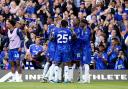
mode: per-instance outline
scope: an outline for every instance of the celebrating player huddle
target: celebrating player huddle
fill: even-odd
[[[68,27],[68,23],[66,20],[62,20],[61,22],[61,26],[60,27],[56,27],[54,24],[51,28],[51,25],[49,25],[49,29],[47,30],[51,31],[49,33],[50,38],[48,44],[48,49],[47,54],[49,59],[46,63],[44,67],[43,73],[43,77],[42,82],[47,82],[45,81],[51,82],[55,82],[57,83],[62,82],[62,76],[64,76],[64,82],[68,83],[69,82],[73,82],[73,76],[74,70],[77,66],[78,67],[80,71],[79,82],[82,83],[90,83],[89,69],[89,65],[91,61],[91,48],[90,43],[91,31],[86,20],[82,19],[84,20],[79,21],[78,19],[74,19],[73,27],[74,27],[72,31],[70,27]],[[64,69],[64,73],[62,75],[62,69]],[[61,64],[63,64],[64,68],[63,68]],[[51,67],[50,65],[51,62]],[[83,70],[85,71],[82,71]]]

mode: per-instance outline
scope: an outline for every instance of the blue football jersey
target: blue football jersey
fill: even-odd
[[[5,52],[3,50],[0,54],[0,62],[2,62],[5,56]]]
[[[54,25],[49,25],[48,33],[49,35],[49,40],[48,47],[48,51],[55,51],[55,48],[56,44],[54,40],[50,40],[53,36],[54,38],[54,35],[58,28]]]
[[[57,50],[61,50],[65,51],[69,50],[68,51],[70,50],[71,40],[71,33],[70,29],[66,28],[59,28],[55,33],[55,41],[57,45],[56,48],[57,46]]]
[[[94,55],[94,59],[96,63],[96,68],[97,70],[106,69],[107,68],[107,64],[105,64],[101,58],[102,58],[107,61],[108,57],[107,53],[105,52],[103,52],[101,57],[98,56],[98,54]]]
[[[82,29],[80,28],[75,28],[74,31],[75,35],[76,33],[77,39],[72,41],[72,46],[73,50],[80,50],[82,46],[81,43],[82,42],[80,38],[81,38]]]
[[[125,59],[120,58],[116,61],[115,68],[113,69],[118,70],[120,70],[123,69],[121,70],[126,69],[125,66],[124,61]]]
[[[83,29],[81,34],[81,38],[80,38],[82,42],[82,48],[83,46],[82,53],[83,53],[82,64],[90,64],[91,60],[91,47],[90,43],[91,35],[91,31],[90,27],[86,27],[86,29]]]
[[[33,44],[29,46],[31,47],[29,48],[30,52],[33,57],[38,54],[38,53],[43,51],[43,47],[40,45]]]
[[[113,51],[110,45],[107,50],[107,54],[108,53],[112,50],[112,52],[109,56],[108,61],[110,64],[113,60],[113,59],[117,58],[119,50],[121,50],[121,46],[115,46]]]
[[[90,27],[86,27],[85,31],[83,28],[81,35],[81,38],[80,38],[82,41],[83,47],[88,47],[86,48],[91,47],[90,45],[91,35],[91,31]]]
[[[49,25],[48,26],[48,31],[47,32],[50,39],[51,34],[53,34],[56,26],[53,24]]]

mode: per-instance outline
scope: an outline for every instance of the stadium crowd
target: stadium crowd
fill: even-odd
[[[8,36],[9,23],[16,28],[19,28],[18,33],[22,41],[21,49],[17,50],[20,52],[20,58],[22,61],[22,67],[25,69],[42,69],[49,59],[53,56],[55,51],[51,51],[53,55],[49,55],[49,45],[53,35],[50,31],[55,25],[58,29],[60,27],[61,23],[62,20],[66,20],[68,23],[68,28],[71,30],[72,34],[72,41],[77,43],[73,43],[73,45],[77,49],[81,48],[82,47],[80,42],[75,41],[76,38],[79,38],[79,34],[76,34],[74,31],[75,28],[83,28],[84,30],[84,26],[87,25],[90,30],[91,34],[90,36],[91,54],[91,68],[94,69],[100,70],[101,69],[113,69],[117,70],[124,69],[128,69],[128,0],[0,0],[0,65],[1,69],[4,69],[9,70],[11,67],[8,56],[7,40]],[[73,50],[73,52],[70,52],[71,57],[70,57],[73,61],[73,57],[76,56],[82,58],[81,54],[76,54],[81,50]],[[39,49],[35,51],[37,44]],[[17,41],[13,44],[17,46]],[[19,55],[14,55],[17,56]]]

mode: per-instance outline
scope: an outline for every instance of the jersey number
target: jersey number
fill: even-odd
[[[65,34],[61,35],[63,34],[58,34],[57,36],[58,40],[57,38],[57,43],[67,43],[68,39],[68,34]]]

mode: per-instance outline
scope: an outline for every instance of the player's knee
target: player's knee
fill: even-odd
[[[13,60],[11,63],[10,61],[11,67],[15,67],[15,62]]]
[[[71,64],[71,62],[65,62],[64,65],[66,66],[70,66]]]
[[[60,66],[60,63],[58,62],[54,62],[55,66]]]
[[[16,65],[19,66],[20,66],[20,61],[16,61]]]
[[[84,64],[85,70],[89,70],[89,65],[88,64]]]
[[[76,65],[79,67],[80,67],[80,61],[77,61]]]

